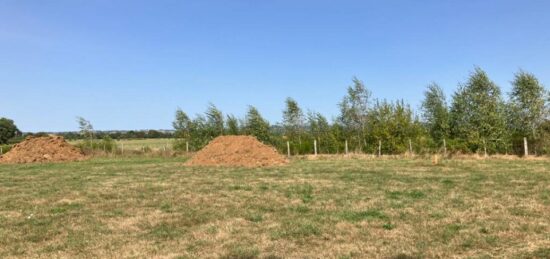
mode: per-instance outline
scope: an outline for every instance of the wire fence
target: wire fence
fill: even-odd
[[[461,148],[449,146],[448,140],[443,139],[440,146],[428,145],[424,142],[415,142],[412,138],[401,142],[399,146],[406,149],[395,149],[396,142],[379,140],[375,145],[357,145],[357,143],[352,144],[351,141],[346,140],[335,143],[330,143],[330,147],[324,146],[322,142],[315,139],[310,143],[305,141],[301,142],[286,141],[275,146],[279,152],[287,156],[316,155],[338,155],[365,154],[377,157],[392,155],[404,155],[408,156],[437,154],[446,157],[458,154],[475,154],[484,156],[497,155],[537,156],[546,154],[550,147],[542,147],[538,145],[531,146],[527,138],[523,138],[521,147],[516,143],[505,143],[502,139],[483,140],[476,152],[463,152]],[[75,145],[85,153],[96,155],[109,155],[113,156],[120,155],[152,155],[171,156],[179,154],[189,154],[200,150],[203,146],[194,147],[190,141],[185,141],[176,146],[175,141],[151,145],[143,144],[139,141],[133,144],[131,139],[124,142],[113,141],[111,142],[103,142],[99,140],[97,142],[81,143]],[[0,155],[3,155],[11,149],[14,145],[0,145]],[[504,152],[498,152],[493,148],[498,145],[506,147]]]
[[[315,140],[312,142],[313,146],[308,146],[304,149],[304,143],[294,143],[291,141],[286,141],[282,149],[279,147],[280,152],[289,156],[303,155],[334,154],[340,155],[359,154],[366,154],[374,156],[395,155],[440,155],[446,157],[454,155],[461,155],[472,154],[485,156],[498,155],[538,156],[543,155],[547,155],[550,150],[550,145],[545,146],[537,145],[531,145],[527,138],[523,138],[521,145],[513,142],[508,143],[501,139],[482,140],[474,151],[463,151],[469,149],[462,144],[453,143],[449,145],[447,140],[443,139],[440,145],[430,145],[423,142],[416,142],[412,139],[408,139],[398,145],[402,148],[395,148],[396,142],[378,140],[376,144],[357,146],[359,145],[351,145],[349,141],[345,140],[336,144],[344,148],[323,148],[319,141]],[[328,149],[337,152],[327,152]]]

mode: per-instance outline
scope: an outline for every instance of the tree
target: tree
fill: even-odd
[[[286,106],[285,110],[283,112],[283,125],[285,130],[285,134],[290,140],[299,145],[298,149],[300,149],[302,144],[302,135],[304,120],[304,115],[301,109],[296,101],[292,98],[288,97],[285,102]]]
[[[409,140],[419,143],[423,135],[422,125],[414,114],[410,106],[402,100],[394,102],[383,101],[377,101],[371,110],[369,116],[371,131],[368,142],[372,143],[373,147],[368,150],[377,154],[379,141],[381,141],[382,147],[381,151],[385,154],[397,154],[406,152],[409,148]]]
[[[224,134],[224,120],[223,113],[213,104],[211,102],[205,114],[206,116],[206,125],[209,132],[209,135],[213,138]]]
[[[175,129],[175,137],[178,138],[184,139],[188,139],[190,135],[191,121],[187,114],[179,108],[178,108],[175,115],[175,119],[172,124],[174,129]]]
[[[21,133],[15,124],[13,120],[5,118],[0,118],[0,144],[5,144],[9,142],[7,141],[17,136],[21,135]]]
[[[162,133],[156,130],[148,130],[146,134],[147,138],[160,138],[162,137]]]
[[[317,112],[308,112],[308,121],[310,133],[313,138],[317,140],[318,148],[320,153],[324,152],[328,153],[337,151],[337,140],[335,136],[332,131],[331,126],[327,119],[321,114]]]
[[[226,123],[227,133],[230,135],[239,135],[240,132],[239,121],[234,115],[227,115],[226,119]]]
[[[510,124],[514,133],[522,137],[527,137],[534,140],[538,138],[538,131],[549,114],[548,107],[546,107],[546,102],[548,97],[548,93],[533,74],[522,71],[515,74],[515,78],[512,84],[512,90],[510,93],[510,102],[509,106],[511,115]]]
[[[208,125],[207,119],[203,115],[199,114],[191,121],[189,130],[190,134],[190,138],[189,142],[192,150],[198,150],[205,146],[213,137],[211,134],[211,130]]]
[[[431,83],[428,87],[424,94],[425,98],[422,104],[422,110],[423,120],[427,128],[432,139],[439,145],[440,145],[444,138],[448,138],[450,129],[449,122],[449,113],[447,105],[445,96],[440,86],[435,83]]]
[[[460,139],[469,150],[474,152],[478,151],[482,148],[487,148],[491,151],[503,151],[508,141],[504,112],[505,107],[501,97],[501,92],[498,86],[490,80],[486,73],[477,67],[470,77],[466,84],[462,85],[453,96],[453,101],[450,113],[451,132],[454,137]]]
[[[350,138],[354,139],[358,144],[357,148],[362,149],[365,142],[365,136],[367,133],[367,122],[370,103],[371,93],[364,85],[362,81],[354,77],[353,80],[353,85],[348,87],[347,94],[339,104],[340,110],[340,115],[339,119]]]
[[[245,122],[245,128],[246,134],[254,136],[261,141],[268,143],[272,142],[270,135],[270,126],[268,121],[263,118],[258,110],[253,106],[249,106],[248,111],[246,115]]]
[[[77,117],[77,121],[79,125],[80,134],[84,137],[90,139],[90,141],[93,141],[94,133],[93,125],[87,120],[82,117]]]

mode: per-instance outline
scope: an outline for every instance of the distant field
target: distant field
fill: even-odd
[[[76,257],[251,258],[408,258],[459,257],[550,258],[550,161],[500,160],[452,160],[433,166],[429,160],[296,160],[286,167],[265,169],[190,168],[183,165],[185,158],[136,158],[119,160],[98,158],[84,162],[36,165],[0,165],[0,258],[9,257]]]
[[[171,149],[174,139],[125,139],[123,140],[116,140],[117,146],[120,148],[123,144],[125,150],[140,150],[144,147],[148,147],[155,150],[159,150],[166,146],[167,149]],[[68,143],[75,144],[81,142],[81,140],[73,140]]]

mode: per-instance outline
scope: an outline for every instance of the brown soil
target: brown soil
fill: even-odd
[[[51,136],[39,137],[28,137],[22,142],[15,145],[9,152],[2,156],[0,156],[0,163],[31,163],[46,162],[69,161],[77,161],[82,160],[86,157],[80,150],[66,142],[63,137],[50,135]]]
[[[259,141],[254,137],[250,136],[220,136],[211,141],[208,145],[198,152],[186,163],[187,165],[214,166],[245,167],[260,167],[284,165],[289,162],[283,156],[279,154],[275,148],[264,144]]]

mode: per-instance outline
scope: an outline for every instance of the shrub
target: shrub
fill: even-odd
[[[12,145],[4,144],[5,145],[0,145],[0,149],[2,150],[1,154],[4,154],[10,151],[12,147]]]
[[[177,151],[186,151],[187,149],[187,141],[183,139],[178,139],[173,142],[173,149]]]
[[[117,149],[116,148],[116,144],[114,140],[110,137],[106,135],[103,139],[98,141],[86,140],[76,145],[79,148],[84,152],[91,152],[95,150],[99,150],[107,152],[112,152]]]

